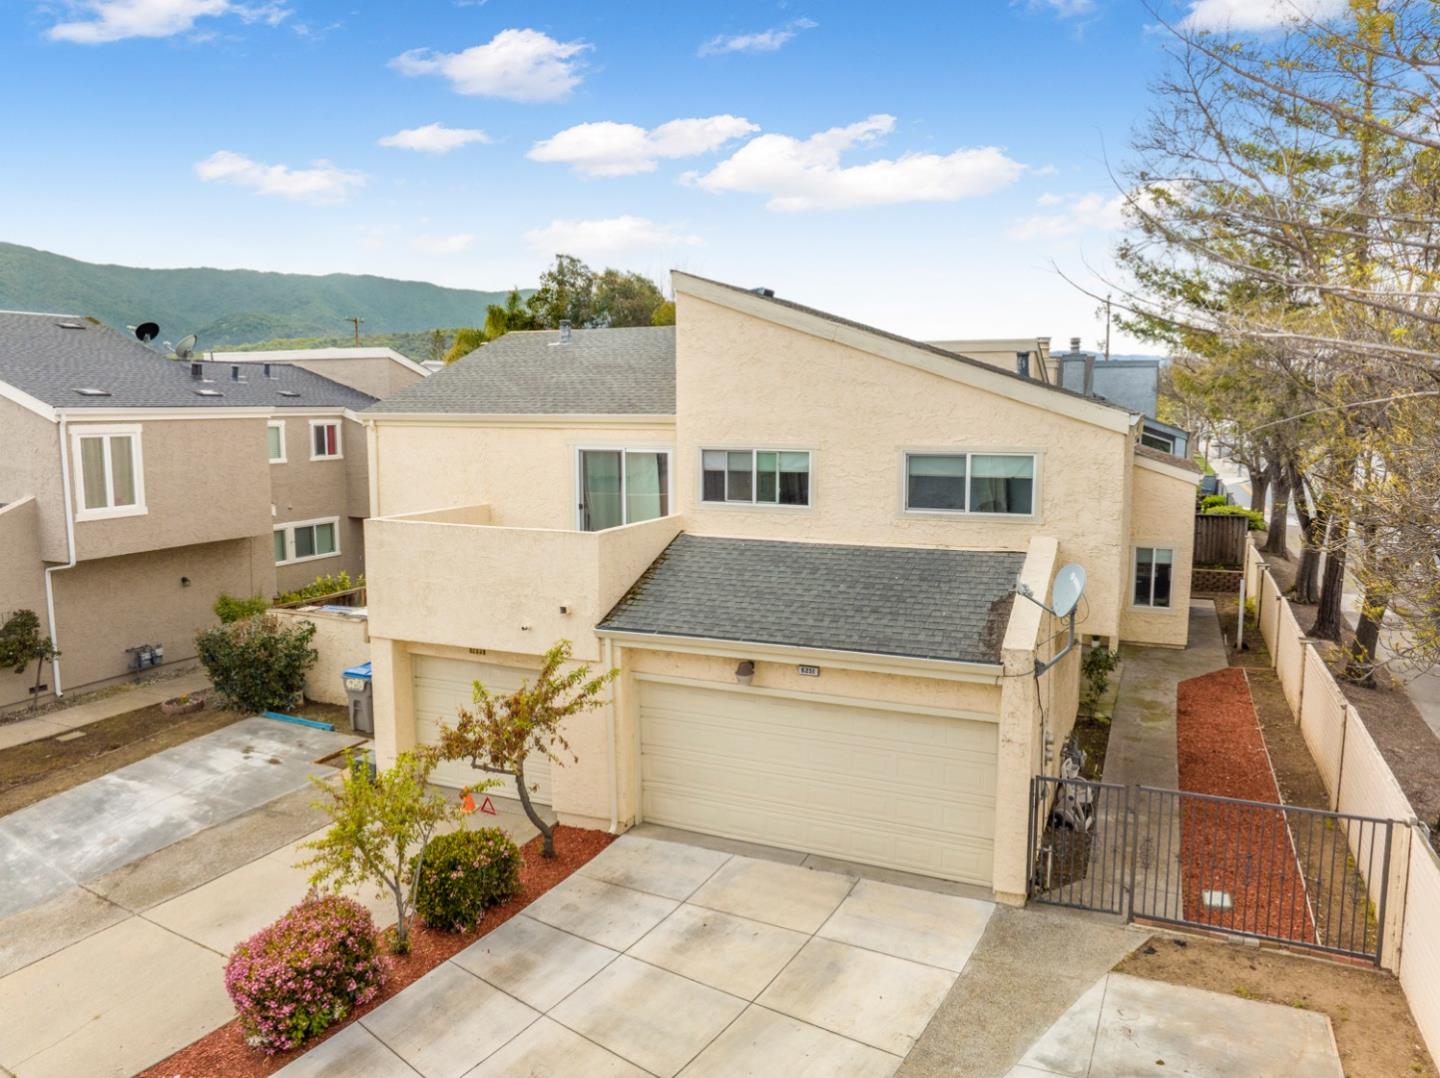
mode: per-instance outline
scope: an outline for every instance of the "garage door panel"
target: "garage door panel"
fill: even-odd
[[[645,819],[664,824],[975,882],[988,882],[991,876],[996,750],[995,725],[972,720],[905,713],[662,682],[641,682],[642,804]]]

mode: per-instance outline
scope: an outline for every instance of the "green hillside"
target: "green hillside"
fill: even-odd
[[[0,309],[45,311],[89,315],[118,328],[148,320],[160,324],[162,339],[174,341],[190,332],[199,335],[201,349],[301,338],[337,339],[339,343],[353,343],[352,316],[363,318],[362,333],[376,343],[386,334],[423,334],[435,327],[482,325],[488,304],[503,303],[507,291],[477,291],[364,275],[338,274],[316,276],[243,270],[193,269],[149,269],[89,263],[14,244],[0,243]],[[420,359],[429,353],[419,338],[399,350]]]

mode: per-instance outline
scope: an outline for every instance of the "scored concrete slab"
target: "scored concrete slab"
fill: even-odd
[[[0,920],[0,978],[129,917],[129,911],[80,887],[71,887],[48,901]]]
[[[530,917],[615,950],[625,950],[677,908],[678,902],[574,874],[525,909]]]
[[[1052,1073],[1083,1077],[1088,1074],[1109,977],[1101,977],[1089,988],[1022,1057],[1020,1065]]]
[[[418,1072],[430,1078],[459,1078],[538,1019],[540,1013],[496,989],[456,965],[445,961],[406,989],[361,1019],[361,1023]]]
[[[511,919],[454,956],[451,961],[525,1003],[542,1011],[549,1010],[615,958],[617,952],[521,914]]]
[[[628,951],[632,956],[748,1000],[753,1000],[809,939],[805,934],[733,915],[683,904]]]
[[[743,1000],[622,955],[550,1012],[553,1019],[661,1078],[671,1078],[740,1014],[747,1004]]]
[[[758,1006],[752,1005],[685,1069],[683,1078],[732,1078],[739,1075],[757,1076],[783,1075],[787,1078],[888,1078],[901,1062],[901,1058]]]
[[[736,857],[718,869],[708,882],[690,897],[691,903],[807,933],[814,933],[835,910],[850,891],[856,880],[850,877],[772,862]]]
[[[756,1001],[763,1006],[903,1057],[918,1038],[955,980],[955,973],[816,937],[809,942]]]
[[[822,937],[959,972],[965,965],[982,936],[995,904],[947,895],[927,893],[862,879],[817,934]]]
[[[417,1072],[365,1028],[362,1023],[356,1022],[307,1052],[278,1072],[286,1078],[416,1078]]]
[[[144,920],[132,917],[0,980],[0,1065],[26,1077],[130,1075],[161,1059],[229,1020],[234,1009],[223,987],[223,958]]]
[[[672,899],[685,900],[730,859],[730,855],[697,847],[624,834],[578,871],[591,878]]]
[[[542,1017],[501,1049],[467,1074],[466,1078],[565,1078],[573,1075],[582,1078],[649,1078],[646,1072],[547,1018]]]
[[[18,745],[64,733],[68,727],[51,722],[43,718],[29,718],[0,724],[0,751]]]

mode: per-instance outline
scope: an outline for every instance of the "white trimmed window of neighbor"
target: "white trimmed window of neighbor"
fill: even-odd
[[[904,466],[904,503],[906,511],[915,512],[1031,517],[1035,514],[1037,455],[1029,453],[950,453],[906,452]]]
[[[341,553],[339,543],[338,518],[325,518],[311,521],[293,522],[276,526],[274,530],[275,563],[279,565],[310,561],[335,556]]]
[[[270,420],[267,426],[267,448],[269,461],[273,464],[281,464],[286,463],[286,428],[284,420]]]
[[[311,442],[311,460],[338,459],[343,457],[340,422],[336,420],[310,420]]]
[[[97,519],[146,514],[140,425],[88,427],[72,430],[72,450],[76,480],[77,520]]]
[[[703,502],[746,505],[808,507],[811,503],[811,453],[807,451],[752,449],[702,449],[701,497]]]
[[[596,531],[658,518],[669,515],[672,496],[669,449],[641,448],[582,448],[577,451],[577,527],[584,531]]]
[[[1170,607],[1173,558],[1173,549],[1150,547],[1137,547],[1135,551],[1133,595],[1133,605],[1137,607],[1164,609]]]

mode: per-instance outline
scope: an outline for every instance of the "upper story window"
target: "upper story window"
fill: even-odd
[[[72,443],[77,481],[78,520],[142,514],[146,512],[144,497],[143,476],[139,426],[117,426],[113,427],[89,427],[73,431]]]
[[[340,422],[331,420],[312,420],[310,424],[311,432],[311,460],[330,459],[343,457]]]
[[[1146,427],[1142,431],[1140,442],[1144,446],[1171,454],[1175,454],[1175,440],[1173,436],[1163,432]]]
[[[272,463],[286,463],[285,430],[285,424],[283,420],[274,420],[268,422],[267,431],[268,460]]]
[[[789,451],[754,449],[704,449],[702,453],[702,500],[706,502],[766,505],[808,506],[810,502],[810,476],[811,454],[807,451]]]
[[[906,510],[1027,516],[1033,514],[1036,461],[1033,454],[995,454],[967,453],[941,454],[907,453],[906,458]]]
[[[1133,605],[1139,607],[1170,608],[1173,549],[1140,547],[1136,548],[1134,574]]]
[[[587,531],[595,531],[657,518],[668,515],[670,503],[670,454],[667,450],[644,449],[583,449],[579,451],[578,500],[578,528]]]
[[[274,530],[275,560],[277,565],[318,559],[340,554],[338,534],[338,517],[307,522],[298,522],[277,526]]]

